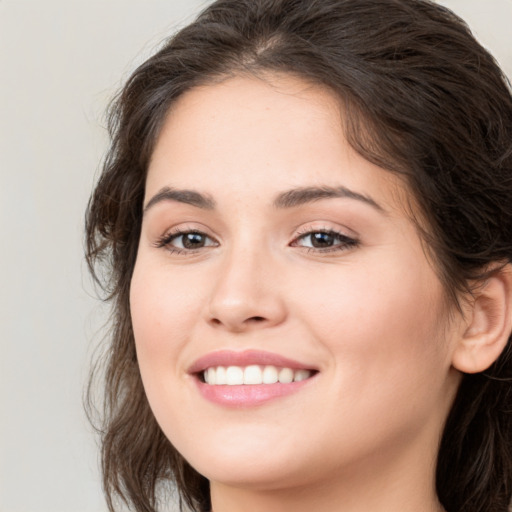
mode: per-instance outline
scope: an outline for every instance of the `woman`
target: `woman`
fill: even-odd
[[[104,482],[110,511],[119,496],[136,511],[156,511],[174,482],[184,503],[196,511],[388,511],[507,512],[512,492],[511,358],[512,304],[512,99],[507,81],[490,55],[474,40],[464,23],[445,8],[424,0],[217,0],[134,73],[111,109],[112,146],[87,214],[88,263],[113,300],[113,328],[106,369],[106,397],[102,430]]]

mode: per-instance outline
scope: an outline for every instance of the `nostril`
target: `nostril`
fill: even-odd
[[[238,332],[242,332],[248,329],[261,327],[265,326],[269,322],[269,318],[265,316],[245,316],[241,315],[239,316],[226,314],[225,316],[211,316],[208,321],[212,327],[223,327]]]

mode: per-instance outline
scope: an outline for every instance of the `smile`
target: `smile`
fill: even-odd
[[[317,369],[274,353],[250,350],[242,352],[230,351],[222,351],[211,353],[197,360],[189,369],[189,373],[195,376],[195,381],[201,395],[209,401],[223,406],[234,407],[248,407],[255,406],[274,399],[294,394],[316,379],[314,377],[319,373]]]
[[[296,370],[286,367],[281,368],[271,365],[262,366],[258,365],[251,365],[246,367],[236,366],[223,367],[225,366],[210,367],[203,372],[203,378],[205,383],[209,385],[227,385],[231,386],[238,385],[249,385],[272,384],[280,383],[287,384],[294,382],[299,382],[308,379],[313,373],[311,370],[301,369]]]

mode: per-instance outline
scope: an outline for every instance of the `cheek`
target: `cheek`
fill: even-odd
[[[379,376],[383,386],[387,381],[396,385],[407,382],[407,386],[415,386],[434,372],[441,382],[449,367],[449,345],[444,335],[446,321],[443,314],[444,296],[441,284],[423,259],[410,258],[400,261],[395,252],[392,259],[373,260],[372,264],[345,269],[341,272],[331,272],[329,277],[304,275],[303,289],[309,291],[300,295],[298,290],[290,296],[303,297],[295,305],[301,309],[300,317],[314,330],[313,336],[325,345],[348,382],[359,383],[365,379],[373,385],[375,377]]]
[[[146,354],[172,352],[178,351],[190,333],[191,325],[198,317],[197,309],[200,302],[198,287],[193,285],[184,273],[176,272],[171,273],[160,262],[146,262],[143,258],[137,261],[132,279],[130,290],[130,307],[136,343],[138,352]]]
[[[450,365],[449,344],[444,334],[443,291],[436,278],[427,272],[412,268],[410,272],[400,270],[390,265],[378,265],[363,272],[354,271],[330,280],[330,285],[322,290],[311,280],[310,287],[311,293],[303,294],[304,300],[301,305],[301,316],[312,331],[313,338],[322,343],[335,365],[327,369],[331,384],[332,399],[324,402],[316,413],[319,417],[338,418],[324,424],[323,428],[335,439],[341,432],[357,446],[363,439],[370,444],[383,442],[396,443],[402,435],[411,435],[435,420],[439,421],[449,406],[450,397],[448,379]],[[350,424],[347,423],[347,411],[350,411]]]
[[[193,320],[197,318],[197,312],[193,309],[198,297],[190,291],[195,288],[187,286],[185,282],[180,282],[180,272],[173,276],[159,263],[145,260],[143,253],[135,267],[130,288],[130,306],[138,363],[147,398],[157,421],[168,435],[173,432],[168,427],[179,423],[180,413],[187,404],[188,392],[184,382],[178,376],[183,375],[183,367],[182,354],[189,341]]]
[[[130,289],[130,308],[138,362],[146,394],[157,419],[165,418],[169,415],[175,415],[190,392],[188,377],[186,370],[191,361],[190,351],[203,317],[203,307],[208,291],[207,286],[213,276],[197,268],[191,272],[184,268],[169,268],[168,262],[161,258],[155,258],[145,252],[141,251],[134,269]],[[168,420],[169,425],[175,422]]]
[[[188,333],[186,315],[190,305],[187,296],[178,285],[167,277],[167,274],[158,262],[146,261],[143,253],[135,267],[130,289],[130,308],[138,363],[147,397],[157,419],[162,405],[166,403],[168,396],[175,396],[174,402],[179,408],[180,394],[176,392],[176,383],[169,380],[169,375],[176,375],[180,366],[179,356],[187,340]],[[167,414],[175,409],[171,407]]]

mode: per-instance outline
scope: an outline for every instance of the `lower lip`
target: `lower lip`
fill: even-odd
[[[313,378],[311,377],[302,381],[285,384],[281,383],[254,385],[209,385],[197,379],[197,385],[202,396],[211,402],[224,406],[239,407],[250,407],[265,403],[276,399],[294,394],[309,384]]]

